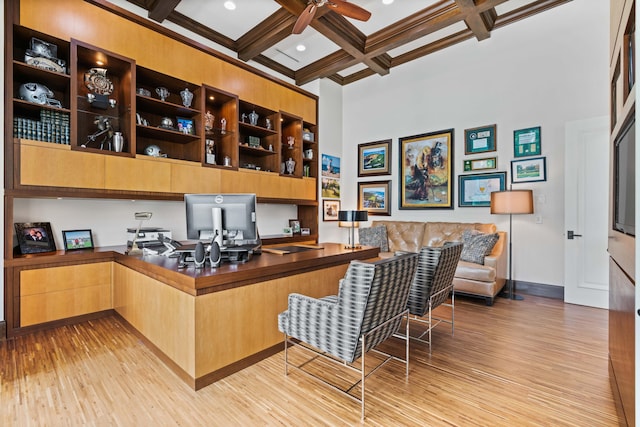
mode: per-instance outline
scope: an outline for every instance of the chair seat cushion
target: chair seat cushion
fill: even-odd
[[[480,264],[484,264],[484,260],[485,256],[489,255],[499,238],[498,233],[493,233],[487,234],[479,232],[475,230],[465,230],[462,235],[464,246],[460,259],[464,261]]]
[[[455,274],[456,279],[457,278],[488,282],[494,282],[496,277],[496,272],[495,268],[475,263],[460,260],[458,263]]]

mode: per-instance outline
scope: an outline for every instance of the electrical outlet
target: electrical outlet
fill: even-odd
[[[541,224],[543,223],[543,219],[542,215],[536,215],[535,218],[535,223],[537,224]]]

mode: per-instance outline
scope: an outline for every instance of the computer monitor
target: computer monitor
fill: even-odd
[[[259,244],[259,239],[256,221],[256,194],[185,194],[184,198],[185,202],[186,212],[187,238],[191,240],[212,241],[216,235],[216,221],[222,227],[222,245],[226,246]]]

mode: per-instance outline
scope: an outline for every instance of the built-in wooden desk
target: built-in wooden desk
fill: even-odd
[[[345,249],[342,244],[324,243],[321,248],[280,255],[269,253],[254,256],[244,264],[223,263],[220,267],[196,269],[193,265],[180,269],[176,258],[157,256],[126,256],[123,247],[97,248],[93,250],[42,254],[17,257],[5,263],[5,275],[12,278],[6,295],[9,331],[12,336],[116,313],[126,321],[132,328],[166,364],[194,389],[198,389],[280,350],[284,338],[277,328],[277,315],[287,308],[289,294],[295,292],[317,297],[336,293],[339,279],[343,277],[349,262],[355,259],[372,259],[377,257],[379,248]]]
[[[218,268],[197,269],[192,266],[179,270],[175,259],[155,256],[135,257],[116,255],[113,276],[113,304],[115,311],[131,325],[150,346],[178,375],[196,390],[282,349],[283,336],[277,327],[277,314],[287,309],[289,294],[295,292],[317,297],[336,293],[339,279],[343,277],[349,262],[355,259],[371,259],[377,256],[379,248],[348,250],[340,244],[324,243],[323,248],[282,255],[267,253],[255,256],[246,264],[224,264]]]

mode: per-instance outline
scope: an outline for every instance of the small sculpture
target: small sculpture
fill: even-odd
[[[210,131],[213,129],[214,125],[215,118],[213,114],[212,115],[210,111],[207,111],[205,115],[205,121],[204,126],[206,131]]]
[[[225,118],[223,117],[220,122],[221,126],[221,134],[225,134],[226,132],[226,126],[227,122]]]
[[[272,128],[272,123],[270,119],[266,117],[265,122],[266,129],[271,130]]]
[[[259,115],[254,110],[247,116],[249,117],[249,121],[251,125],[256,126],[258,122]]]
[[[182,101],[183,105],[188,108],[190,107],[192,103],[193,97],[194,96],[192,92],[190,92],[188,88],[186,88],[180,92],[180,94]]]
[[[287,139],[288,148],[293,150],[295,142],[295,138],[292,136],[288,136]]]

